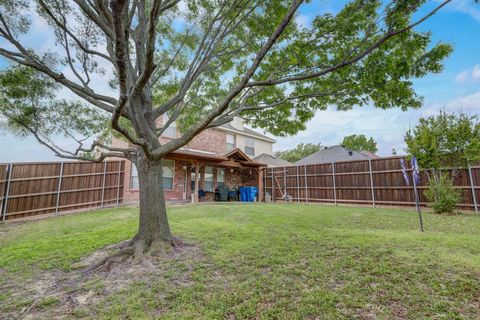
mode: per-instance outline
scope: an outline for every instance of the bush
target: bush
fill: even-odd
[[[456,212],[455,207],[457,203],[461,200],[461,196],[459,191],[454,188],[452,180],[446,175],[442,175],[439,179],[430,179],[428,187],[424,194],[431,203],[430,205],[433,209],[435,213],[441,214],[445,213],[448,214],[453,214]]]

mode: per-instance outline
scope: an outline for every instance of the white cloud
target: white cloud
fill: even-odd
[[[295,17],[295,21],[300,28],[305,28],[309,26],[310,25],[310,21],[309,17],[305,15],[300,14]]]
[[[372,107],[357,108],[347,111],[337,111],[333,106],[324,111],[318,111],[313,119],[307,123],[307,129],[293,137],[277,138],[277,143],[274,147],[275,151],[289,149],[300,143],[320,143],[327,146],[335,145],[341,143],[343,137],[352,134],[363,134],[373,137],[377,142],[379,149],[378,155],[389,156],[394,147],[399,154],[404,153],[405,145],[403,138],[407,130],[417,124],[420,118],[435,115],[441,110],[449,112],[464,112],[474,115],[480,113],[480,91],[473,94],[457,98],[444,103],[439,102],[427,103],[422,109],[412,109],[404,112],[398,109],[383,110]]]
[[[456,83],[460,83],[461,84],[471,82],[476,82],[480,81],[480,65],[474,65],[473,68],[465,70],[456,75],[455,79],[454,79]]]
[[[452,10],[458,11],[468,15],[475,19],[476,20],[480,21],[480,5],[473,0],[456,0],[451,3],[448,8]],[[436,1],[439,2],[438,0]]]

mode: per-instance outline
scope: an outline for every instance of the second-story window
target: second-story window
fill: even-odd
[[[235,149],[235,135],[227,133],[226,138],[226,148],[227,152],[231,151]]]
[[[162,134],[163,137],[171,138],[175,138],[176,136],[176,124],[174,120],[164,131]],[[164,114],[163,115],[163,124],[165,124],[169,121],[169,117],[166,113]]]
[[[245,137],[245,153],[249,156],[255,156],[255,139],[249,137]]]

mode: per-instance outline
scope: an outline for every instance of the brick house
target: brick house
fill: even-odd
[[[163,181],[166,201],[173,202],[213,201],[215,189],[220,185],[224,185],[230,188],[244,186],[255,186],[259,188],[258,200],[263,200],[263,174],[262,169],[265,165],[252,159],[260,154],[272,154],[275,140],[248,128],[244,126],[243,121],[236,117],[233,121],[220,127],[205,130],[186,145],[168,155],[164,161],[164,177]],[[138,201],[139,196],[137,171],[134,165],[127,161],[125,172],[124,193],[123,198],[125,203]],[[180,135],[179,131],[173,123],[160,138],[161,142],[166,142]],[[122,140],[114,139],[111,146],[124,147],[128,144]],[[206,196],[199,199],[194,196],[199,194]],[[197,192],[194,191],[197,184]]]

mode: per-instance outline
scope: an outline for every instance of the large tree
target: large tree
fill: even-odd
[[[0,55],[35,72],[25,76],[45,80],[75,94],[82,102],[59,101],[56,94],[48,94],[53,88],[38,88],[39,104],[29,102],[36,99],[15,92],[15,85],[3,95],[2,113],[17,130],[30,133],[62,158],[101,160],[109,156],[125,158],[135,163],[138,169],[140,189],[140,212],[138,233],[118,255],[141,257],[145,252],[160,253],[175,245],[168,223],[162,186],[162,159],[171,152],[183,146],[205,129],[221,125],[240,115],[252,126],[265,128],[275,135],[293,134],[305,128],[304,123],[313,117],[315,112],[335,103],[340,111],[368,104],[385,109],[395,107],[404,109],[421,106],[421,98],[414,93],[411,79],[442,70],[442,61],[451,51],[451,46],[442,43],[432,44],[429,33],[414,29],[452,0],[436,3],[414,0],[391,1],[371,0],[353,0],[336,14],[318,12],[309,26],[300,26],[295,19],[297,12],[310,1],[292,0],[207,0],[190,1],[168,0],[1,0],[0,5]],[[33,34],[32,20],[40,20],[51,29],[56,41],[45,52],[29,45]],[[60,132],[78,141],[77,150],[64,150],[52,143],[51,135]],[[168,143],[160,143],[159,136],[174,120],[183,134]],[[110,128],[129,142],[128,148],[113,148],[104,142]],[[110,120],[101,130],[83,129],[81,125],[90,114],[98,122],[106,117]],[[101,74],[113,89],[107,94],[93,86],[91,80]],[[82,154],[91,150],[100,146],[103,152],[98,159],[92,159]],[[90,148],[86,146],[85,134],[99,135]],[[168,121],[158,128],[156,120],[168,113]],[[416,13],[424,4],[429,8],[423,17]],[[10,72],[25,72],[24,68]]]
[[[369,151],[375,154],[378,150],[376,141],[371,137],[369,138],[362,134],[356,135],[358,134],[352,134],[354,135],[345,136],[341,144],[343,147],[356,151]]]
[[[320,143],[316,144],[312,143],[299,143],[295,148],[287,150],[279,151],[275,153],[276,156],[282,159],[293,163],[298,161],[318,151],[322,148]]]

